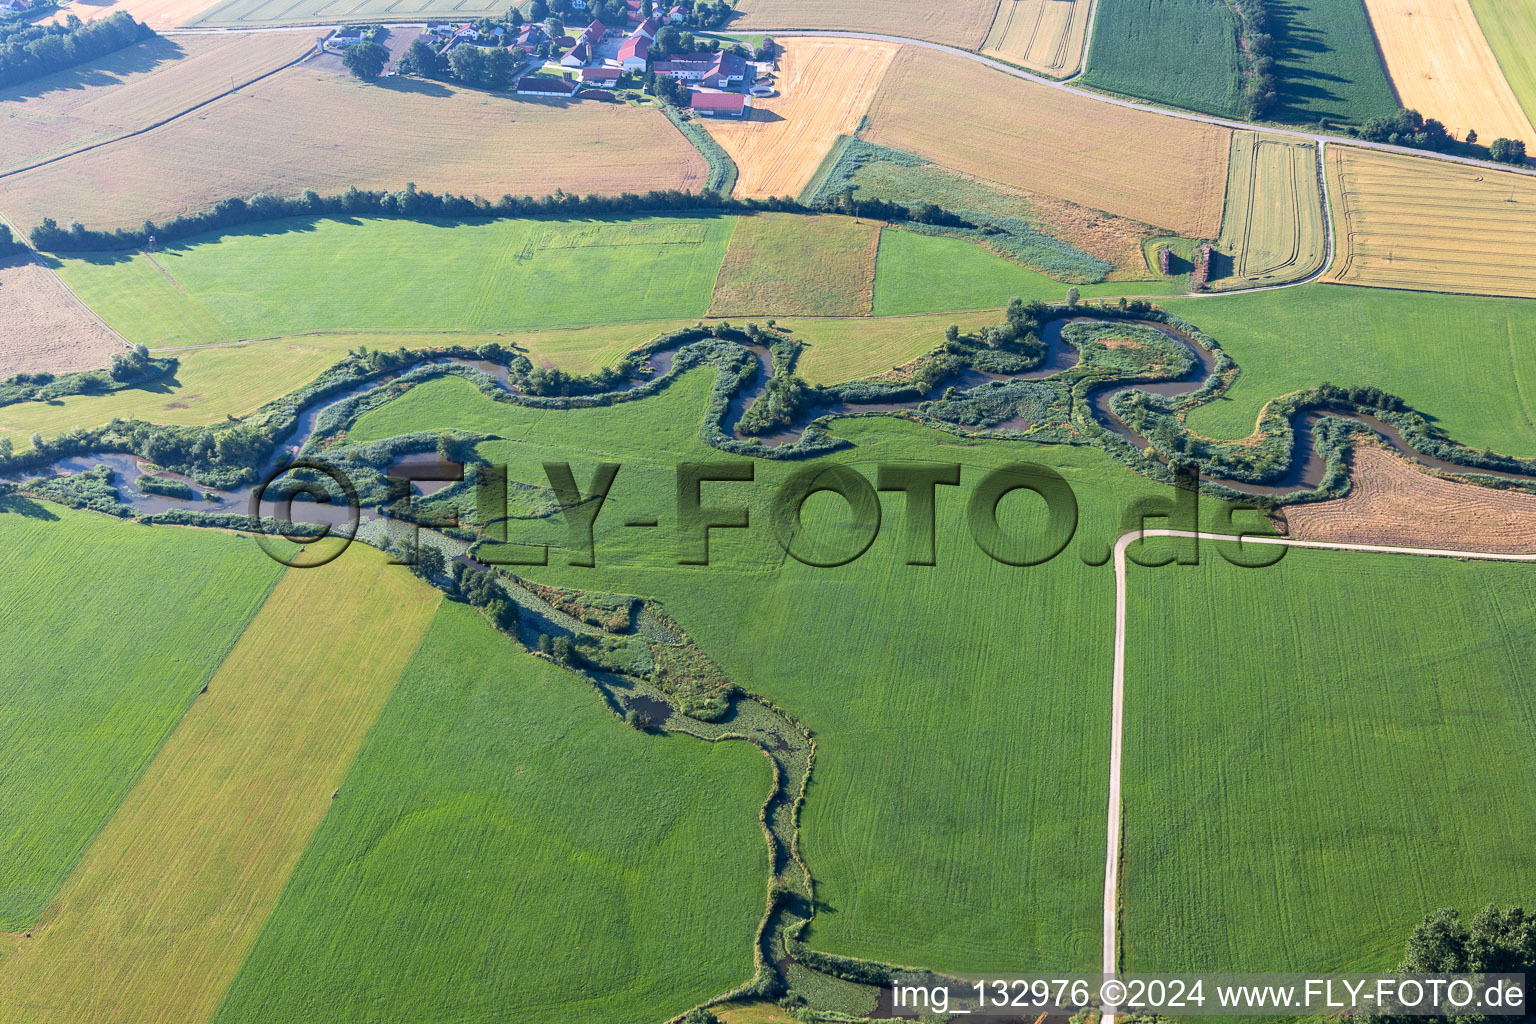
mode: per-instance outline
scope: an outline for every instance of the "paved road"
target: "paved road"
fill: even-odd
[[[1126,592],[1126,549],[1133,543],[1145,537],[1197,538],[1210,541],[1235,541],[1291,547],[1451,558],[1536,563],[1536,554],[1511,554],[1324,542],[1271,537],[1239,537],[1162,529],[1131,532],[1122,536],[1115,546],[1113,556],[1116,586],[1111,738],[1106,865],[1103,910],[1103,969],[1105,973],[1117,973],[1118,875],[1122,833],[1121,772],[1122,763],[1125,649],[1127,627]],[[1106,1007],[1103,1024],[1114,1024],[1113,1007]]]

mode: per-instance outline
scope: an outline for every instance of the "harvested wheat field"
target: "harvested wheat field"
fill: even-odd
[[[708,172],[703,159],[659,111],[606,103],[516,99],[402,78],[371,86],[302,65],[279,73],[151,132],[0,181],[0,209],[28,229],[47,215],[96,227],[133,226],[208,207],[222,198],[264,191],[293,196],[310,187],[322,193],[343,191],[349,187],[398,189],[413,181],[423,189],[486,196],[546,194],[558,184],[571,192],[613,193],[661,188],[703,188]]]
[[[1451,548],[1460,550],[1511,553],[1536,551],[1536,495],[1463,483],[1430,475],[1403,458],[1374,445],[1356,448],[1352,460],[1352,491],[1343,499],[1286,508],[1285,513],[1291,536],[1307,540]]]
[[[1471,128],[1484,142],[1503,137],[1536,141],[1536,131],[1520,105],[1467,0],[1365,0],[1374,32],[1402,105],[1442,121],[1459,139]]]
[[[738,166],[739,176],[734,195],[741,197],[796,196],[807,185],[839,136],[856,130],[898,49],[897,44],[839,39],[791,38],[783,40],[775,84],[780,96],[754,99],[748,119],[703,120],[705,125]]]
[[[69,0],[60,4],[55,21],[73,15],[84,21],[98,20],[120,11],[126,11],[138,20],[156,29],[174,28],[187,23],[213,5],[217,0],[108,0],[104,3],[90,0]]]
[[[1426,291],[1536,297],[1536,178],[1408,156],[1330,145],[1328,162],[1332,199],[1337,212],[1337,252],[1329,280],[1341,283]]]
[[[861,136],[872,142],[913,153],[964,172],[1063,199],[1194,237],[1214,238],[1220,228],[1226,185],[1231,131],[1223,128],[1122,108],[1005,75],[958,56],[908,46],[894,60],[868,114],[869,127]]]
[[[809,217],[768,213],[738,219],[717,279],[709,312],[712,317],[763,314],[830,316],[866,316],[872,309],[874,276],[881,229],[875,224],[838,216]]]
[[[731,30],[841,30],[872,33],[888,33],[970,49],[978,48],[986,37],[997,6],[995,0],[926,0],[894,6],[887,0],[841,0],[833,4],[821,0],[741,0],[735,6],[740,15],[731,22]]]
[[[982,48],[984,54],[1055,76],[1065,77],[1075,73],[1081,64],[1087,27],[1091,18],[1092,0],[1000,0],[991,29]]]
[[[112,354],[125,348],[120,338],[66,288],[53,271],[24,255],[0,261],[0,379],[21,372],[65,372],[107,367]]]
[[[1316,146],[1249,131],[1234,132],[1229,170],[1228,194],[1218,249],[1230,264],[1230,272],[1211,283],[1214,290],[1267,286],[1297,280],[1320,270],[1326,257],[1326,236],[1321,199]]]
[[[149,127],[229,90],[233,79],[239,85],[303,56],[314,45],[312,31],[158,37],[93,60],[88,70],[74,68],[0,91],[5,116],[0,119],[0,171],[9,171]]]

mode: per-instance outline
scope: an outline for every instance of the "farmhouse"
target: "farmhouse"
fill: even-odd
[[[686,19],[686,14],[682,6],[678,5],[673,7],[668,13],[667,20],[675,25],[681,23]]]
[[[740,117],[746,113],[746,97],[740,93],[726,93],[694,91],[691,95],[690,108],[706,116],[717,117],[721,116]]]
[[[526,95],[573,96],[579,87],[577,82],[534,75],[526,75],[516,83],[516,93]]]
[[[345,28],[336,30],[326,42],[328,46],[338,49],[361,44],[363,40],[361,29],[349,28]]]
[[[591,62],[595,57],[595,52],[592,46],[584,40],[580,40],[568,52],[561,57],[560,64],[566,67],[580,68]]]
[[[650,40],[635,34],[625,41],[618,50],[617,59],[621,67],[627,71],[644,71],[646,66],[651,46]]]
[[[679,81],[688,82],[697,82],[707,87],[723,89],[741,85],[744,80],[746,71],[746,61],[738,55],[722,52],[717,54],[699,53],[675,57],[668,61],[657,62],[652,69],[657,75],[669,75]]]
[[[581,70],[581,83],[588,86],[611,87],[617,84],[624,74],[624,70],[620,68],[608,67],[588,67]]]

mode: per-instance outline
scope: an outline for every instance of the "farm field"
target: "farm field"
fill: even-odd
[[[210,207],[223,198],[265,191],[295,197],[307,189],[330,195],[353,187],[398,190],[415,181],[424,190],[486,196],[550,194],[558,184],[569,191],[607,193],[665,188],[702,188],[708,176],[704,159],[657,110],[602,103],[559,104],[550,100],[522,100],[406,78],[369,86],[327,71],[301,66],[281,72],[154,131],[0,181],[0,208],[25,231],[49,216],[63,224],[75,219],[92,228],[131,227]]]
[[[1358,447],[1352,455],[1350,492],[1345,498],[1288,508],[1285,513],[1292,537],[1334,542],[1446,548],[1484,552],[1528,552],[1536,550],[1536,495],[1459,483],[1429,474],[1381,447]]]
[[[1241,130],[1233,134],[1226,207],[1219,242],[1212,290],[1269,286],[1301,279],[1322,269],[1327,253],[1327,235],[1320,192],[1318,151],[1314,145]]]
[[[186,23],[193,27],[252,27],[280,24],[310,24],[332,25],[338,22],[359,23],[382,21],[453,19],[475,20],[481,17],[497,17],[516,5],[512,0],[362,0],[348,0],[340,5],[321,0],[301,0],[297,4],[286,0],[226,0],[210,4],[199,0],[200,12]]]
[[[1019,457],[1019,448],[994,442],[956,445],[950,436],[897,420],[841,420],[832,429],[858,446],[823,461],[855,466],[868,476],[879,462],[962,462],[962,487],[939,493],[938,574],[909,566],[898,495],[886,506],[888,531],[861,560],[834,570],[814,570],[789,561],[765,528],[768,500],[793,465],[759,460],[754,484],[719,485],[720,500],[749,506],[753,529],[715,533],[708,573],[678,567],[673,543],[618,526],[628,517],[673,507],[676,463],[720,458],[699,440],[698,424],[715,374],[698,369],[653,398],[604,408],[543,412],[492,402],[459,379],[432,380],[365,416],[350,436],[357,440],[454,427],[508,438],[480,445],[482,457],[509,465],[512,478],[538,480],[542,460],[571,459],[581,480],[597,460],[623,463],[597,527],[597,568],[568,570],[557,555],[532,575],[541,582],[651,594],[719,663],[729,677],[791,709],[816,733],[819,754],[800,841],[825,906],[810,935],[817,949],[960,969],[998,967],[1024,956],[1040,964],[1087,969],[1098,956],[1108,692],[1082,682],[1108,676],[1110,651],[1103,634],[1082,625],[1101,621],[1114,587],[1108,569],[1085,565],[1082,558],[1103,557],[1127,502],[1161,490],[1083,448],[1029,448],[1029,457],[1063,472],[1078,494],[1081,522],[1073,549],[1048,565],[1020,572],[983,556],[957,524],[969,488],[987,469]],[[516,540],[562,543],[562,526],[523,523]],[[1045,738],[1063,734],[1078,738],[1065,748]],[[942,679],[944,700],[934,700],[934,679]],[[1024,819],[1006,808],[1035,807]]]
[[[446,324],[466,332],[500,331],[701,316],[705,311],[736,218],[699,216],[578,221],[502,220],[435,222],[380,219],[275,222],[237,230],[208,241],[169,246],[153,254],[117,255],[61,260],[60,274],[107,322],[120,325],[139,341],[134,324],[163,322],[147,296],[176,292],[231,337],[256,338],[318,330],[441,330]],[[148,293],[138,286],[157,276],[165,280]],[[395,254],[389,261],[377,258],[380,250]]]
[[[839,136],[856,130],[898,49],[897,44],[858,40],[787,37],[777,43],[782,48],[775,84],[779,97],[753,99],[749,117],[742,119],[705,119],[701,121],[737,165],[740,174],[733,195],[743,198],[799,195]]]
[[[1224,117],[1238,117],[1244,113],[1240,87],[1241,65],[1237,41],[1239,24],[1236,13],[1226,5],[1214,5],[1204,0],[1099,0],[1084,84]]]
[[[1320,118],[1335,123],[1358,124],[1373,116],[1395,113],[1398,106],[1362,0],[1291,0],[1271,12],[1279,101],[1270,115],[1271,119],[1299,124],[1316,124]]]
[[[1269,569],[1241,570],[1206,556],[1198,568],[1129,571],[1124,800],[1126,827],[1122,887],[1123,969],[1130,971],[1363,971],[1395,968],[1410,930],[1437,907],[1458,906],[1469,916],[1488,903],[1530,905],[1536,856],[1529,844],[1512,840],[1536,829],[1536,772],[1528,755],[1536,738],[1536,697],[1528,683],[1536,671],[1536,579],[1529,566],[1293,549]],[[1209,656],[1224,651],[1219,670]]]
[[[731,30],[844,30],[879,34],[892,32],[892,11],[886,0],[850,0],[832,6],[814,0],[742,0],[734,6],[739,13],[731,23]],[[957,0],[951,4],[928,1],[902,7],[900,35],[970,49],[979,48],[986,37],[997,6],[997,0]]]
[[[0,337],[0,378],[20,372],[64,372],[107,367],[112,354],[123,350],[123,342],[66,288],[52,271],[27,255],[0,258],[0,323],[6,326]]]
[[[1195,237],[1214,237],[1219,229],[1226,180],[1230,132],[1225,129],[1107,106],[1094,100],[1006,76],[958,56],[907,47],[893,63],[868,115],[869,127],[860,135],[871,142],[916,154],[965,173],[1055,197]],[[1096,126],[1092,133],[1081,130],[1087,122]],[[1137,160],[1127,161],[1126,152],[1136,152]]]
[[[107,0],[103,3],[90,0],[70,0],[60,4],[54,21],[74,16],[84,21],[98,20],[122,10],[153,28],[164,29],[177,27],[209,6],[213,0]]]
[[[8,116],[0,120],[0,172],[12,170],[151,126],[229,90],[232,80],[243,83],[302,56],[314,44],[313,34],[306,31],[157,37],[95,59],[86,67],[75,67],[0,91],[0,103]]]
[[[0,658],[6,666],[0,689],[0,739],[7,753],[0,785],[0,934],[32,927],[81,856],[231,648],[283,571],[248,540],[210,532],[135,527],[97,514],[75,511],[14,496],[0,497],[0,607],[7,628],[0,635]],[[19,945],[5,935],[1,964]],[[172,575],[179,585],[168,590],[160,584]]]
[[[1166,298],[1158,303],[1195,323],[1220,342],[1243,370],[1225,398],[1194,409],[1187,418],[1190,428],[1209,437],[1240,438],[1251,434],[1264,401],[1327,381],[1346,386],[1373,385],[1389,391],[1435,419],[1435,424],[1461,443],[1519,456],[1536,457],[1536,346],[1536,303],[1527,300],[1442,296],[1405,292],[1311,284],[1281,291],[1214,298]]]
[[[1492,48],[1506,80],[1517,98],[1527,119],[1536,124],[1536,10],[1521,0],[1472,0],[1472,8],[1488,44]]]
[[[756,813],[770,787],[769,765],[751,745],[645,735],[616,720],[583,682],[517,648],[467,605],[444,602],[214,1019],[217,1023],[374,1021],[380,1005],[430,1007],[438,1019],[545,1019],[551,1010],[594,1024],[665,1019],[752,976],[752,934],[763,911],[767,856]],[[431,942],[401,941],[403,935],[433,935]]]
[[[1536,297],[1536,178],[1345,147],[1330,147],[1328,165],[1331,192],[1336,214],[1338,252],[1329,279],[1340,283],[1462,293]]]
[[[716,282],[710,308],[711,315],[791,314],[853,316],[870,313],[878,247],[881,234],[880,225],[837,216],[806,217],[797,215],[768,213],[738,218]]]
[[[993,309],[1004,307],[1012,297],[1061,301],[1070,287],[998,256],[966,240],[924,235],[891,227],[881,233],[880,255],[877,261],[873,310],[876,317],[897,316],[938,311]],[[1171,280],[1118,282],[1076,286],[1082,297],[1162,295],[1175,289]],[[945,274],[934,274],[934,266],[944,266]]]
[[[945,330],[953,323],[966,333],[995,324],[1001,319],[1002,310],[950,314],[882,317],[838,318],[777,318],[777,327],[790,331],[805,347],[796,367],[798,374],[811,384],[832,384],[879,374],[934,349],[943,342]]]
[[[1092,16],[1093,0],[999,0],[998,10],[980,52],[1056,77],[1070,76],[1077,71],[1082,61],[1087,28]]]
[[[1442,121],[1454,136],[1463,139],[1469,129],[1488,142],[1501,137],[1536,141],[1536,130],[1511,89],[1468,0],[1364,0],[1393,83],[1404,106]]]
[[[78,1023],[129,1018],[208,1020],[259,931],[427,627],[441,595],[400,568],[387,568],[384,554],[358,546],[323,572],[291,570],[284,576],[198,698],[76,867],[27,943],[0,964],[0,1021]],[[248,540],[240,552],[249,560],[266,560]]]

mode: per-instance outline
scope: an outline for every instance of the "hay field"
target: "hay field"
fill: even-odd
[[[1330,190],[1337,213],[1338,252],[1329,279],[1340,283],[1459,293],[1536,297],[1536,178],[1340,146],[1329,147]]]
[[[1536,124],[1536,8],[1525,0],[1472,0],[1473,10],[1485,37],[1496,57],[1507,81],[1520,103],[1527,118]]]
[[[1345,498],[1284,509],[1292,537],[1333,542],[1448,548],[1471,551],[1516,553],[1536,551],[1536,495],[1510,490],[1494,489],[1433,476],[1407,460],[1378,446],[1361,446],[1353,454],[1350,492]]]
[[[25,255],[0,260],[0,378],[20,372],[63,372],[107,367],[113,353],[124,349],[122,341],[65,287],[53,271]]]
[[[805,347],[795,369],[809,383],[819,385],[840,383],[884,373],[943,344],[945,328],[954,323],[965,333],[998,323],[1002,318],[1002,310],[887,317],[827,318],[778,318],[777,327],[789,330]]]
[[[72,68],[0,92],[5,117],[0,118],[0,171],[11,170],[148,127],[228,90],[232,80],[241,84],[301,56],[314,40],[308,31],[160,37],[106,55],[85,68]]]
[[[231,0],[217,4],[216,0],[198,0],[195,9],[203,12],[186,23],[192,27],[248,27],[295,24],[333,25],[339,22],[354,23],[439,19],[474,20],[484,16],[498,18],[516,4],[509,0],[344,0],[340,3],[323,0]]]
[[[545,195],[559,186],[570,191],[608,193],[664,188],[702,188],[708,176],[704,159],[658,111],[605,103],[522,100],[406,79],[373,86],[303,66],[284,71],[151,132],[0,181],[0,208],[26,229],[50,215],[63,224],[76,219],[91,227],[131,226],[209,207],[221,198],[263,191],[295,196],[309,187],[326,194],[351,187],[400,189],[413,180],[423,189],[498,197],[505,193]]]
[[[1501,137],[1530,140],[1536,145],[1536,131],[1510,86],[1467,0],[1364,0],[1389,73],[1403,105],[1442,121],[1459,139],[1471,128],[1486,142]]]
[[[739,217],[717,279],[709,312],[713,316],[799,314],[804,315],[855,316],[870,313],[880,232],[879,225],[838,216],[809,217],[771,213]]]
[[[1320,270],[1326,257],[1327,244],[1321,197],[1316,146],[1249,131],[1233,132],[1227,199],[1218,248],[1231,262],[1230,273],[1212,282],[1213,290],[1266,286],[1296,280]]]
[[[996,9],[996,0],[926,0],[894,7],[886,0],[843,0],[837,3],[826,3],[821,0],[741,0],[735,6],[740,15],[731,22],[731,30],[845,30],[877,34],[887,33],[970,49],[979,48],[986,37]]]
[[[166,29],[180,26],[211,6],[215,0],[104,0],[70,0],[60,4],[54,20],[61,20],[72,15],[84,21],[95,21],[123,10],[155,29]]]
[[[868,114],[867,140],[919,155],[970,174],[1046,194],[1195,237],[1215,237],[1220,227],[1227,175],[1229,130],[1105,105],[1096,101],[1007,76],[957,56],[907,47],[894,60]]]
[[[374,550],[357,545],[324,570],[287,572],[239,641],[94,842],[25,945],[0,964],[0,1019],[7,1022],[184,1021],[208,1019],[240,965],[434,615],[440,595]]]
[[[700,121],[731,157],[740,171],[734,194],[739,197],[797,196],[807,185],[839,136],[856,130],[898,49],[896,44],[854,40],[791,37],[782,41],[775,86],[781,95],[770,98],[753,98],[750,116],[743,119],[705,118]]]
[[[985,54],[1055,76],[1065,77],[1074,73],[1081,64],[1087,27],[1091,19],[1093,0],[999,0],[998,10],[981,51]]]

